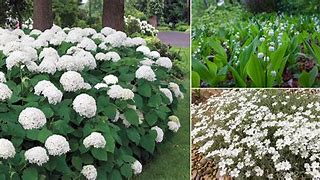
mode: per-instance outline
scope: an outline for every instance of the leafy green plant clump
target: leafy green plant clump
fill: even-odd
[[[0,29],[0,170],[0,179],[91,179],[116,179],[129,178],[142,172],[142,166],[153,154],[158,144],[170,136],[180,128],[180,123],[178,117],[174,116],[173,111],[176,107],[185,90],[182,86],[171,81],[169,74],[173,65],[170,59],[166,57],[161,57],[159,53],[148,48],[144,39],[138,37],[130,39],[125,33],[106,27],[99,32],[89,28],[68,28],[62,29],[56,25],[43,32],[36,30],[29,31]]]
[[[318,74],[318,70],[320,62],[320,48],[319,44],[320,36],[320,22],[318,16],[291,16],[283,14],[278,15],[274,14],[263,14],[251,17],[246,15],[238,17],[236,21],[231,21],[223,26],[218,26],[214,25],[206,27],[199,24],[194,29],[192,39],[193,37],[193,87],[203,86],[208,87],[318,87],[320,83]]]

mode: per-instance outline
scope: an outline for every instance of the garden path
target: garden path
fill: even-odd
[[[190,45],[190,34],[188,33],[182,32],[178,32],[171,31],[167,32],[160,32],[158,33],[158,37],[163,43],[168,44],[173,46],[184,47],[189,47]]]

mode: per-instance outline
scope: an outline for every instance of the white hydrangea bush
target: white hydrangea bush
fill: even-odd
[[[205,102],[197,104],[192,104],[192,116],[194,123],[192,134],[193,144],[199,147],[198,151],[205,154],[207,158],[213,159],[219,167],[219,176],[230,176],[236,179],[320,179],[320,124],[319,120],[320,116],[319,90],[317,93],[312,93],[301,90],[243,90],[237,90],[226,90],[222,91],[220,96],[212,96]]]
[[[106,27],[99,32],[90,28],[61,28],[56,25],[51,28],[42,32],[38,30],[0,29],[0,177],[17,179],[32,179],[36,177],[60,179],[72,179],[76,177],[84,179],[116,179],[129,178],[142,172],[144,163],[151,157],[155,150],[157,145],[163,142],[180,128],[179,118],[174,115],[174,111],[177,107],[179,99],[183,98],[184,87],[173,81],[170,75],[172,63],[169,58],[161,57],[159,53],[149,49],[144,39],[139,37],[131,38],[122,32]]]
[[[140,20],[140,19],[130,15],[126,17],[124,17],[126,32],[128,32],[130,34],[138,33],[147,36],[158,36],[156,35],[160,32],[157,29],[146,21],[144,20]]]

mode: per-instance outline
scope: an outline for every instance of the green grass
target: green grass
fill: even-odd
[[[136,180],[177,180],[175,179],[184,180],[190,180],[190,112],[190,94],[189,75],[188,73],[183,81],[183,85],[187,88],[187,92],[185,94],[185,98],[181,102],[175,114],[179,117],[181,125],[182,126],[179,130],[173,137],[166,139],[163,143],[158,146],[158,149],[153,158],[149,163],[143,166],[142,174],[134,178]],[[183,61],[188,67],[190,63],[189,54],[189,48],[179,48],[175,47],[174,50],[178,50],[181,49],[182,56],[185,61]]]

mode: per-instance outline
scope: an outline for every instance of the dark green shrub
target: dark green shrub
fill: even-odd
[[[275,0],[244,0],[244,3],[247,8],[252,12],[256,13],[263,12],[272,12],[277,10],[277,1]]]

